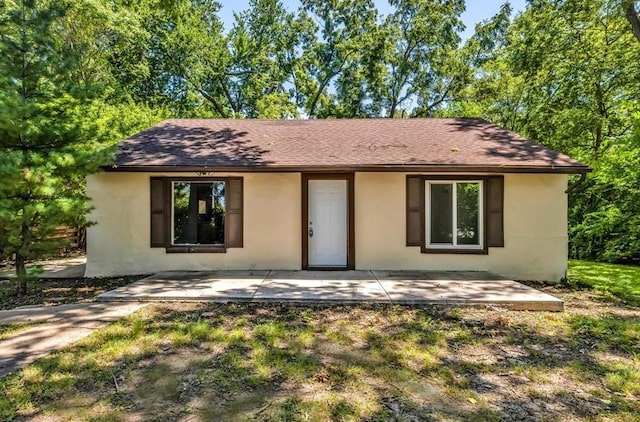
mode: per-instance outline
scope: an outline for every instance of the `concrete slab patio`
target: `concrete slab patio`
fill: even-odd
[[[269,271],[162,272],[98,296],[98,301],[184,301],[239,302],[316,303],[384,303],[430,305],[497,305],[518,310],[563,311],[563,301],[552,296],[517,282],[486,272],[476,271]]]

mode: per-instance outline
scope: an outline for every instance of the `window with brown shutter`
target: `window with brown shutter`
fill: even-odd
[[[224,252],[227,248],[243,246],[243,179],[238,177],[228,178],[151,178],[151,247],[165,247],[168,252]]]
[[[420,246],[423,253],[476,253],[486,254],[489,247],[504,247],[503,201],[504,189],[503,176],[480,176],[411,175],[407,177],[406,196],[406,246]]]

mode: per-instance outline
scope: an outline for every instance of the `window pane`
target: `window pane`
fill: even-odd
[[[430,226],[429,230],[430,238],[429,242],[433,244],[452,244],[453,234],[452,194],[453,188],[453,184],[430,184]]]
[[[225,233],[225,182],[198,183],[192,182],[173,182],[173,200],[174,204],[173,215],[173,244],[191,244],[224,245]]]
[[[479,213],[480,183],[457,183],[457,245],[479,245]]]

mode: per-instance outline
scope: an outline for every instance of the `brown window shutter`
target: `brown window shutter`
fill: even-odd
[[[150,204],[151,213],[150,220],[150,245],[152,248],[157,247],[167,247],[167,226],[166,217],[168,210],[168,195],[166,187],[166,179],[161,178],[151,177],[150,194],[151,199]]]
[[[424,226],[424,179],[420,176],[407,176],[406,199],[406,246],[421,246],[423,242]]]
[[[487,243],[489,247],[504,247],[504,218],[503,214],[504,202],[504,176],[492,176],[487,178],[487,205],[486,209],[488,214],[487,219]]]
[[[227,182],[227,187],[228,191],[227,196],[228,200],[227,207],[226,222],[226,248],[239,248],[243,247],[243,178],[229,178]]]

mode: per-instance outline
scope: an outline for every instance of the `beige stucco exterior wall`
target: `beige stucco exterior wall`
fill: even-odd
[[[405,223],[406,173],[357,173],[355,180],[356,267],[371,269],[390,269],[477,270],[491,271],[504,276],[521,280],[558,280],[565,275],[568,251],[567,240],[567,196],[564,192],[567,186],[567,176],[552,174],[506,174],[504,181],[504,218],[505,248],[489,248],[489,255],[431,254],[422,254],[419,247],[405,247]]]
[[[149,273],[165,270],[258,269],[301,269],[301,177],[299,173],[252,173],[240,174],[244,179],[244,247],[228,249],[226,253],[166,253],[164,248],[149,248],[149,177],[162,174],[138,173],[102,173],[91,176],[88,181],[88,193],[95,208],[88,218],[98,223],[88,229],[88,258],[86,276],[100,276]],[[510,278],[536,280],[559,280],[565,273],[567,262],[567,218],[566,175],[542,174],[505,174],[505,248],[489,248],[489,255],[422,254],[419,247],[405,247],[405,213],[406,173],[355,173],[355,257],[357,269],[380,269],[487,270]],[[190,174],[171,174],[176,177]]]
[[[225,253],[166,253],[164,248],[150,248],[150,177],[163,174],[137,173],[100,173],[89,177],[87,190],[94,209],[88,219],[97,223],[87,230],[87,263],[86,276],[92,277],[99,276],[151,273],[166,270],[259,269],[301,269],[301,175],[296,173],[280,174],[232,174],[244,177],[244,248],[229,248]],[[190,176],[190,174],[171,174],[171,176]]]

